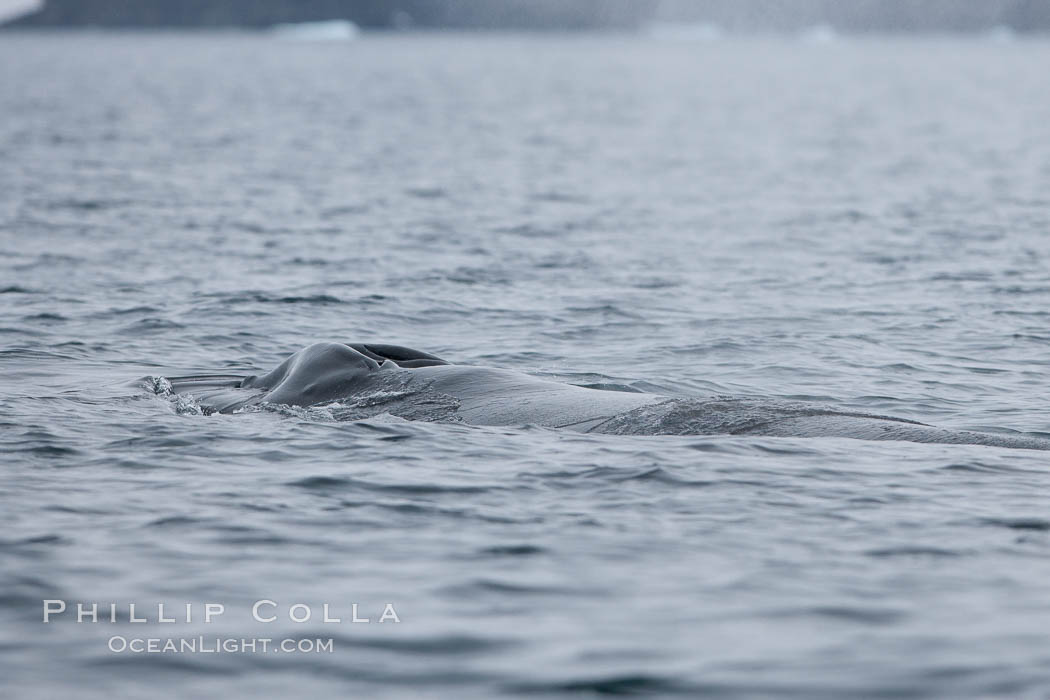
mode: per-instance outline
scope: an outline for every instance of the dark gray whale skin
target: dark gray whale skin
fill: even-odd
[[[948,430],[898,418],[830,410],[808,404],[732,398],[678,398],[642,393],[598,390],[541,379],[515,371],[453,364],[429,354],[396,345],[317,343],[298,351],[269,373],[259,376],[208,375],[167,378],[173,393],[192,396],[207,411],[225,413],[264,403],[305,407],[336,402],[350,406],[353,418],[388,413],[412,420],[448,420],[475,425],[502,426],[534,425],[586,432],[631,435],[698,435],[725,434],[788,437],[839,437],[870,440],[890,440],[1050,450],[1050,440],[1036,436]]]

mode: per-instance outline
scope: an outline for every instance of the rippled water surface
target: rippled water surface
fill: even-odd
[[[140,377],[201,372],[257,373],[313,340],[394,342],[460,362],[511,368],[570,383],[620,385],[676,396],[730,395],[800,400],[965,429],[1050,433],[1047,401],[1050,304],[1050,42],[965,39],[663,42],[633,37],[371,36],[346,44],[285,43],[251,35],[0,35],[0,666],[5,697],[249,696],[471,697],[619,693],[743,696],[1043,697],[1050,689],[1050,471],[1043,453],[987,447],[744,436],[629,437],[376,419],[348,423],[319,408],[202,416],[146,389]],[[113,653],[111,636],[334,639],[334,653]],[[41,622],[43,599],[118,604],[118,623]],[[255,600],[278,602],[276,623],[251,621]],[[288,622],[289,604],[311,605],[310,622]],[[178,623],[157,622],[158,601],[180,610]],[[199,619],[210,601],[227,610],[209,625]],[[147,624],[127,621],[131,602],[147,610]],[[389,602],[401,622],[377,622]],[[342,623],[321,623],[323,602]],[[352,604],[370,624],[350,623]]]

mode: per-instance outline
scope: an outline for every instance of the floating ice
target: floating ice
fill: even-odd
[[[839,39],[839,35],[832,26],[825,24],[818,24],[803,31],[800,36],[801,40],[806,43],[813,44],[827,44],[835,42]]]
[[[274,25],[270,30],[274,35],[282,39],[301,41],[344,41],[356,39],[360,33],[360,29],[354,23],[344,20],[331,20],[329,21],[285,24]]]
[[[655,39],[673,41],[697,42],[712,41],[722,38],[725,34],[721,27],[712,23],[689,23],[658,22],[650,24],[645,31],[649,36]]]
[[[1016,32],[1010,27],[1002,25],[998,25],[985,32],[985,38],[994,43],[1013,43],[1016,39]]]

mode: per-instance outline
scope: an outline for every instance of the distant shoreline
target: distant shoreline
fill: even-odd
[[[204,3],[193,0],[139,0],[132,2],[117,0],[48,0],[38,9],[8,20],[1,26],[23,28],[33,27],[194,28],[264,29],[275,25],[346,20],[363,29],[463,29],[578,30],[634,28],[652,20],[659,0],[248,0],[214,0]]]
[[[347,20],[364,30],[545,31],[638,31],[652,24],[708,25],[728,34],[798,33],[814,27],[827,27],[841,34],[981,34],[997,31],[1025,34],[1050,32],[1050,3],[1043,0],[983,0],[969,3],[950,0],[704,0],[455,0],[186,0],[47,0],[36,10],[0,22],[0,28],[53,28],[259,30],[277,25]]]
[[[1017,32],[1007,27],[998,27],[969,31],[836,31],[825,37],[820,26],[796,31],[750,31],[720,32],[716,35],[694,38],[687,35],[663,36],[660,31],[651,31],[645,26],[636,28],[555,29],[450,27],[415,27],[408,29],[380,28],[363,28],[357,36],[367,38],[483,36],[555,37],[616,36],[645,38],[672,43],[689,43],[698,41],[751,40],[782,40],[809,39],[817,44],[824,40],[974,40],[992,42],[999,40],[1010,41],[1050,41],[1050,30]],[[0,34],[7,36],[89,35],[132,36],[224,36],[253,38],[274,36],[274,27],[203,26],[199,27],[173,26],[120,26],[86,25],[25,26],[5,24],[0,26]],[[820,35],[813,39],[814,32]]]

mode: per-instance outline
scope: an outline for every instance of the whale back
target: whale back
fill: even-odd
[[[1050,441],[1039,435],[984,433],[943,429],[893,417],[838,411],[813,405],[760,399],[673,397],[642,393],[607,391],[556,382],[510,370],[456,365],[430,354],[395,345],[329,343],[312,344],[288,358],[272,371],[261,376],[197,375],[166,378],[172,393],[191,395],[206,412],[229,413],[261,402],[301,406],[348,400],[345,415],[362,418],[385,412],[411,420],[452,420],[477,425],[501,426],[534,425],[578,431],[628,435],[697,435],[720,434],[783,437],[832,437],[975,445],[1050,450]]]
[[[381,367],[377,361],[344,344],[338,343],[316,343],[294,354],[269,373],[258,377],[249,377],[242,382],[241,387],[268,390],[262,400],[272,403],[305,406],[342,398],[352,393],[363,378]]]
[[[401,367],[412,368],[452,364],[447,361],[427,353],[402,346],[387,344],[346,344],[352,349],[380,363],[386,360],[391,360]]]
[[[477,425],[532,425],[588,431],[619,414],[664,400],[665,397],[641,393],[596,390],[553,381],[510,370],[457,365],[426,367],[411,373],[428,392],[454,397],[458,405],[456,416],[466,423]]]

